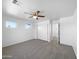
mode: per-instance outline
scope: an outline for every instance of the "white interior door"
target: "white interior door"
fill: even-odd
[[[49,21],[45,21],[43,22],[39,22],[38,25],[38,39],[45,40],[45,41],[49,41],[50,39],[50,33],[49,29],[50,31],[49,26]]]

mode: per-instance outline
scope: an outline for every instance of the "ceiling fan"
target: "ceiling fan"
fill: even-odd
[[[37,11],[30,13],[24,12],[24,14],[27,14],[32,15],[28,18],[35,18],[37,21],[39,17],[44,18],[46,16],[40,15],[41,11],[37,10]]]

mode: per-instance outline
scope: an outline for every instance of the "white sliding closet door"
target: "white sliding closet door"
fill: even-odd
[[[38,25],[38,39],[45,40],[45,41],[49,41],[50,39],[50,30],[49,26],[50,28],[49,24],[50,26],[49,21],[42,21],[44,22],[39,22]]]

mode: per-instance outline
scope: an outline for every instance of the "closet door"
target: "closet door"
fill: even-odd
[[[39,22],[38,25],[38,39],[45,40],[45,41],[49,41],[50,34],[49,36],[50,32],[49,34],[49,21],[42,21],[44,22]]]

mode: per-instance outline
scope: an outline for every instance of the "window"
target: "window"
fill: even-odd
[[[31,28],[32,25],[30,24],[25,24],[25,28],[27,29]]]
[[[6,21],[6,28],[16,28],[16,22],[12,21]]]

